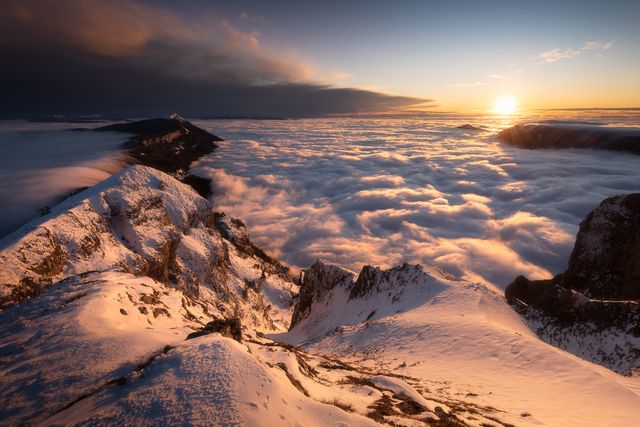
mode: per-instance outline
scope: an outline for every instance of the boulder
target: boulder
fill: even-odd
[[[207,323],[201,330],[189,334],[185,340],[188,340],[213,333],[219,333],[223,336],[231,338],[241,343],[242,339],[241,322],[239,318],[232,318],[230,319],[217,319]]]

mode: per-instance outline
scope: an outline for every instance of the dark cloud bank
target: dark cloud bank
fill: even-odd
[[[360,89],[332,87],[329,79],[319,75],[313,67],[291,53],[284,54],[265,48],[256,34],[240,31],[222,17],[208,18],[206,24],[188,21],[176,12],[124,0],[71,0],[63,2],[6,0],[0,10],[0,53],[5,63],[0,69],[0,116],[5,118],[54,114],[93,114],[143,116],[165,114],[175,111],[194,116],[217,114],[264,114],[286,116],[318,116],[337,114],[389,111],[430,103],[424,99],[389,95]]]

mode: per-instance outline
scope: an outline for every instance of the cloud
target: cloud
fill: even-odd
[[[583,45],[582,50],[598,50],[602,52],[605,52],[609,50],[613,45],[615,41],[616,40],[614,40],[605,43],[596,41],[591,41],[587,42]]]
[[[38,210],[47,206],[51,207],[59,203],[62,197],[81,187],[94,185],[110,176],[126,165],[124,157],[120,149],[127,136],[94,132],[74,132],[60,130],[60,124],[39,124],[37,133],[32,126],[14,122],[3,124],[0,134],[0,200],[4,200],[0,208],[0,237],[6,235],[37,215]]]
[[[582,47],[577,49],[569,48],[557,48],[541,53],[536,57],[540,60],[539,64],[544,63],[553,63],[563,59],[569,58],[591,50],[597,50],[601,54],[609,50],[613,45],[615,41],[612,40],[608,42],[590,41],[585,43]]]
[[[265,22],[266,20],[263,16],[251,14],[245,11],[242,11],[238,17],[238,18],[243,21],[247,21],[254,24],[260,24]]]
[[[306,116],[392,110],[428,104],[429,100],[411,97],[396,96],[368,90],[333,87],[333,79],[337,72],[322,72],[312,63],[291,50],[277,51],[263,45],[259,34],[238,29],[222,16],[200,21],[189,20],[173,10],[147,5],[130,0],[72,0],[56,3],[44,0],[7,0],[0,11],[0,54],[5,58],[12,58],[12,66],[0,68],[0,78],[5,84],[1,96],[0,116],[63,113],[76,114],[91,113],[141,115],[165,114],[178,110],[188,115],[219,114],[261,114]]]
[[[389,267],[405,262],[434,264],[468,280],[481,281],[503,288],[520,273],[537,278],[547,278],[565,269],[579,223],[602,199],[617,194],[637,190],[637,159],[626,155],[585,150],[523,150],[500,144],[491,133],[451,136],[457,124],[423,120],[331,120],[243,123],[242,127],[217,121],[200,123],[227,139],[213,157],[201,160],[193,171],[211,177],[216,188],[213,198],[216,208],[244,219],[257,243],[295,268],[306,268],[318,258],[358,271],[364,263]],[[487,121],[483,124],[496,131],[500,123]]]

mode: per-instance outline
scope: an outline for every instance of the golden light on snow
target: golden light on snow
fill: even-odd
[[[494,113],[501,115],[507,115],[514,114],[517,110],[517,100],[512,96],[505,95],[499,97],[496,101],[494,107]]]

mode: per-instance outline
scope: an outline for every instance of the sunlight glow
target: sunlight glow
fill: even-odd
[[[496,101],[494,107],[494,113],[501,115],[509,115],[514,114],[517,110],[517,100],[513,96],[509,96],[505,95],[506,96],[500,96]]]

